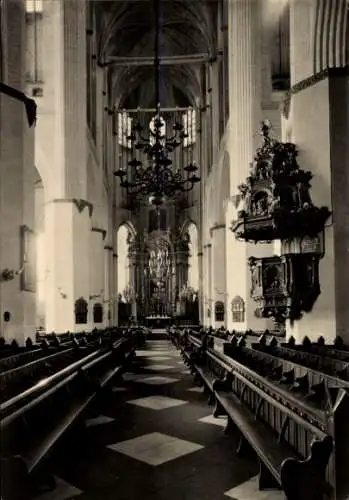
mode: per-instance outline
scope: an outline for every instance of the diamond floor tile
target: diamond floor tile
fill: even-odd
[[[203,393],[203,388],[199,387],[195,387],[187,389],[188,392]]]
[[[37,500],[66,500],[74,498],[82,494],[82,490],[79,489],[58,477],[55,477],[56,483],[56,490],[50,491],[40,494],[37,498]]]
[[[90,427],[103,424],[109,423],[113,421],[114,421],[114,419],[110,417],[102,415],[100,415],[100,416],[86,420],[86,427]]]
[[[108,446],[109,449],[126,455],[137,460],[139,460],[153,466],[156,466],[188,454],[199,450],[204,447],[201,445],[156,432],[135,438]]]
[[[141,373],[143,374],[131,373],[127,373],[123,375],[124,382],[125,381],[137,381],[137,382],[149,377],[149,374]]]
[[[173,383],[178,381],[180,380],[176,378],[172,378],[166,377],[156,376],[150,377],[148,376],[147,378],[143,378],[138,380],[139,382],[152,385],[157,385]]]
[[[234,500],[284,500],[285,498],[283,491],[272,490],[268,490],[260,491],[258,485],[258,476],[256,476],[242,484],[233,488],[225,493],[226,496]]]
[[[161,410],[175,407],[189,403],[183,400],[161,396],[155,395],[157,396],[151,396],[128,401],[128,403],[147,408],[154,410]]]
[[[152,365],[146,366],[147,369],[149,369],[157,371],[163,371],[174,368],[173,366],[169,365],[159,365],[156,364]]]
[[[155,356],[171,356],[171,358],[178,355],[175,355],[177,354],[170,351],[162,349],[160,350],[149,350],[145,351],[139,350],[141,351],[136,351],[136,356],[139,357],[143,357],[147,358]]]
[[[113,387],[112,390],[112,392],[123,392],[127,391],[127,389],[123,387]]]
[[[198,421],[204,423],[211,424],[223,427],[225,427],[227,423],[227,417],[223,416],[218,418],[216,418],[211,415],[204,417],[199,419]]]
[[[167,356],[151,356],[147,358],[148,360],[155,361],[166,361],[171,360],[171,357]]]

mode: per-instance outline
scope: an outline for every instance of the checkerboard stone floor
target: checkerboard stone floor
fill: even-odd
[[[193,384],[193,377],[184,368],[177,350],[166,340],[151,340],[140,350],[130,370],[91,411],[84,430],[63,443],[62,448],[53,459],[54,472],[57,478],[56,491],[42,494],[36,500],[151,500],[229,500],[281,500],[283,495],[278,492],[259,492],[256,476],[258,470],[257,463],[251,458],[247,459],[237,458],[235,451],[239,436],[224,436],[225,418],[212,418],[212,407],[207,406],[207,396]]]

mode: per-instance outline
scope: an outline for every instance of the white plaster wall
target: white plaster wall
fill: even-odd
[[[34,165],[34,129],[29,129],[25,109],[23,103],[2,94],[0,98],[0,118],[1,122],[0,133],[0,188],[1,192],[0,201],[0,274],[4,269],[19,270],[21,263],[20,225],[27,225],[30,229],[34,229],[34,185],[36,178],[36,171]],[[35,293],[22,291],[20,287],[20,278],[18,274],[11,282],[0,281],[0,335],[10,341],[15,337],[19,343],[23,343],[27,336],[34,338],[35,328]],[[2,34],[4,43],[3,66],[5,83],[20,90],[24,90],[25,46],[25,16],[23,0],[7,1],[3,12],[5,16],[3,24],[4,30]],[[11,313],[11,320],[7,324],[3,320],[3,314],[6,310]]]
[[[283,126],[292,128],[292,139],[300,150],[298,159],[300,167],[306,170],[310,170],[314,176],[311,182],[312,187],[310,193],[315,206],[327,206],[332,210],[331,187],[331,171],[329,115],[328,81],[324,80],[292,97],[290,123]],[[287,336],[293,335],[299,342],[306,336],[315,341],[321,334],[327,340],[333,340],[336,334],[335,293],[335,266],[340,264],[335,262],[334,245],[334,228],[330,217],[325,230],[325,256],[320,260],[319,274],[321,293],[315,304],[311,313],[305,313],[302,319],[287,325]]]

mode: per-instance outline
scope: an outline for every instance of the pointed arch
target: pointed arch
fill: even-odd
[[[118,226],[117,233],[117,252],[118,256],[117,279],[117,291],[119,296],[124,294],[131,284],[130,281],[131,277],[130,268],[129,245],[130,241],[134,241],[136,234],[136,230],[134,226],[130,220],[126,220]]]

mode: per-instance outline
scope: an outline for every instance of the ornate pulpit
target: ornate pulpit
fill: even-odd
[[[316,207],[312,202],[309,191],[312,175],[310,171],[302,170],[299,166],[297,160],[298,151],[294,143],[283,143],[271,138],[269,134],[270,125],[263,123],[262,127],[263,145],[257,149],[250,173],[245,182],[239,186],[241,204],[237,219],[232,224],[232,230],[238,238],[253,242],[270,241],[277,239],[287,239],[305,236],[314,236],[324,229],[324,225],[330,214],[328,207]]]
[[[297,147],[292,143],[283,143],[269,137],[270,123],[264,122],[261,129],[264,144],[257,149],[250,173],[245,182],[239,186],[237,219],[233,221],[231,229],[238,239],[256,243],[281,239],[281,256],[258,258],[250,257],[249,262],[251,273],[251,297],[257,302],[256,317],[273,317],[282,323],[285,319],[298,320],[304,311],[309,313],[320,293],[319,272],[319,261],[323,255],[324,247],[323,243],[324,225],[331,213],[327,207],[318,207],[313,204],[309,191],[312,174],[300,168],[297,161]]]

